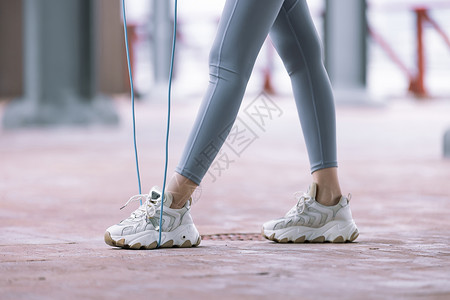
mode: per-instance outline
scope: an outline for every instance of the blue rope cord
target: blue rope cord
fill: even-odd
[[[175,0],[174,7],[174,23],[173,32],[172,51],[171,56],[169,76],[168,87],[168,92],[167,127],[166,133],[165,152],[165,161],[164,174],[162,194],[162,198],[160,206],[161,206],[160,211],[159,234],[159,238],[157,247],[160,247],[161,241],[162,218],[163,214],[163,208],[164,196],[166,183],[168,160],[168,152],[169,144],[168,146],[169,136],[170,123],[171,103],[171,90],[172,82],[173,70],[175,51],[176,40],[177,24],[177,0]]]
[[[126,20],[125,4],[125,0],[122,0],[123,21],[124,27],[124,31],[126,51],[128,69],[130,84],[131,101],[132,111],[133,133],[134,148],[137,177],[139,194],[142,194],[141,185],[140,173],[139,169],[138,154],[136,136],[136,130],[135,113],[134,94],[134,90],[130,59],[128,41],[127,25]],[[142,205],[142,200],[140,200],[140,205]]]
[[[161,198],[160,208],[159,237],[157,247],[159,248],[161,244],[161,234],[163,210],[164,197],[167,177],[169,141],[170,124],[171,102],[171,92],[173,72],[177,26],[177,0],[175,0],[174,9],[174,19],[173,38],[168,85],[168,99],[167,122],[165,145],[165,160],[164,173],[163,186]],[[122,0],[124,31],[126,48],[126,52],[129,75],[130,82],[132,109],[132,113],[134,145],[135,158],[138,181],[139,189],[139,194],[141,194],[141,184],[137,150],[135,116],[134,93],[133,81],[130,63],[130,59],[128,43],[128,39],[125,8],[125,0]],[[140,204],[142,205],[142,200],[140,200]]]

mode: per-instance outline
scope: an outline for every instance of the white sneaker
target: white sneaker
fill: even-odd
[[[106,230],[104,238],[106,243],[111,246],[136,249],[153,249],[158,247],[161,194],[157,187],[153,187],[149,194],[136,195],[130,198],[124,207],[133,201],[142,200],[143,204],[126,219],[117,224],[110,227]],[[170,208],[173,199],[171,193],[165,193],[164,200],[163,217],[160,247],[190,247],[199,245],[201,241],[200,235],[193,222],[190,212],[190,200],[182,209],[174,209]]]
[[[308,192],[300,196],[297,203],[284,217],[264,223],[262,230],[262,235],[266,238],[273,241],[283,243],[292,242],[296,243],[311,242],[327,242],[340,243],[348,241],[354,241],[359,235],[356,225],[352,218],[349,204],[350,196],[346,197],[342,196],[338,204],[334,206],[325,206],[315,201],[317,186],[314,182],[310,187]]]

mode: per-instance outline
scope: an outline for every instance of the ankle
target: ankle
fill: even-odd
[[[194,192],[198,185],[189,179],[175,172],[168,185],[168,192],[170,192],[173,198],[170,208],[177,209],[183,208],[188,200],[190,199],[193,192]]]
[[[315,200],[319,203],[325,206],[333,206],[338,204],[342,196],[342,194],[340,188],[333,188],[327,187],[323,185],[318,185],[317,189],[316,198]]]
[[[316,197],[316,201],[321,204],[325,206],[334,206],[338,204],[340,200],[342,195],[337,196],[321,197]]]
[[[327,168],[316,171],[312,174],[313,180],[317,185],[316,200],[319,203],[326,206],[331,206],[335,205],[339,202],[342,195],[339,183],[337,171],[337,167],[330,167],[332,168]]]
[[[184,207],[186,203],[189,199],[175,199],[175,197],[173,197],[173,200],[170,206],[171,209],[180,209]]]

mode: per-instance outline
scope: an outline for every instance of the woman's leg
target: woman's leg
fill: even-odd
[[[263,224],[262,231],[263,236],[270,240],[283,243],[289,242],[302,243],[306,241],[315,242],[337,242],[354,241],[358,236],[358,230],[352,216],[348,198],[341,195],[337,172],[336,134],[334,102],[330,83],[322,62],[320,41],[316,32],[305,0],[286,0],[282,7],[271,31],[271,38],[286,67],[291,79],[293,90],[309,156],[313,181],[308,192],[299,196],[296,204],[284,217],[269,221]]]
[[[334,205],[339,201],[341,194],[337,173],[336,134],[336,126],[334,101],[330,82],[322,61],[322,53],[320,41],[312,20],[305,0],[286,0],[283,5],[271,30],[270,35],[274,45],[282,59],[290,77],[299,116],[309,156],[313,181],[318,184],[318,192],[315,199],[320,203],[326,205]]]
[[[210,82],[183,154],[174,174],[168,186],[168,191],[174,195],[173,208],[182,206],[189,197],[193,190],[201,181],[224,142],[236,118],[254,63],[262,45],[266,38],[279,12],[284,0],[227,0],[219,24],[217,34],[210,53],[209,63],[210,67]]]

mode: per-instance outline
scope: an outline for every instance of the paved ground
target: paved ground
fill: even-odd
[[[249,96],[243,106],[240,121],[253,131],[254,142],[237,155],[229,149],[224,151],[234,160],[223,172],[214,171],[206,177],[193,209],[193,217],[204,238],[199,248],[140,251],[112,249],[102,242],[105,228],[125,217],[133,208],[119,212],[119,207],[137,191],[131,140],[128,104],[118,98],[117,106],[122,116],[122,124],[114,128],[91,127],[87,128],[32,129],[0,132],[0,299],[70,299],[79,298],[102,299],[144,298],[231,299],[318,299],[450,299],[450,161],[442,159],[442,139],[444,131],[450,127],[450,100],[438,100],[420,103],[400,99],[382,107],[338,107],[338,124],[341,183],[345,191],[354,194],[350,205],[361,235],[355,244],[277,244],[259,239],[257,234],[263,221],[283,215],[295,202],[291,196],[294,191],[306,189],[310,181],[305,149],[292,101],[288,99],[272,99],[279,106],[276,114],[262,126],[254,123],[244,109],[252,109],[254,97]],[[146,191],[153,185],[161,185],[163,161],[164,105],[149,101],[138,104],[138,129],[143,185]],[[174,105],[171,139],[170,170],[174,168],[197,107],[192,100]]]

